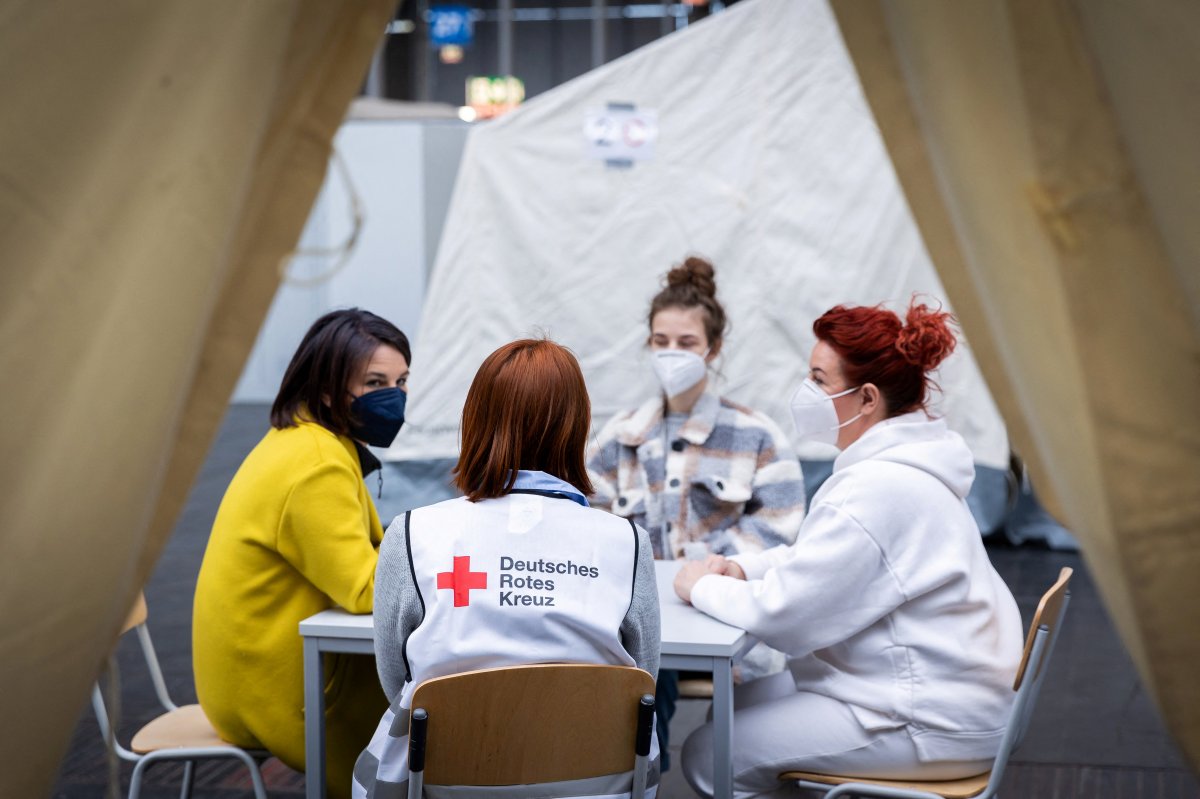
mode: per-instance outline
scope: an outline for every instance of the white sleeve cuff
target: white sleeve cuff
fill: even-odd
[[[691,594],[691,602],[694,607],[711,616],[717,616],[716,612],[721,606],[722,582],[736,579],[722,575],[708,574],[699,579],[693,586]]]
[[[749,553],[731,556],[728,559],[742,568],[747,580],[754,580],[761,579],[771,565],[766,559],[762,557],[762,553]]]

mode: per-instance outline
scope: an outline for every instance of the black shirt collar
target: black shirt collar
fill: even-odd
[[[355,440],[354,443],[358,455],[364,478],[374,472],[381,468],[381,461],[365,446]]]

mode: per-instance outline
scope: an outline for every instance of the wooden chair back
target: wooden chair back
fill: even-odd
[[[427,680],[415,690],[411,707],[429,712],[424,784],[429,785],[506,785],[543,783],[616,774],[633,769],[638,703],[643,694],[655,694],[655,683],[648,672],[631,667],[579,664],[543,664],[474,671]]]
[[[1025,677],[1037,632],[1041,626],[1046,625],[1051,641],[1055,638],[1056,628],[1062,616],[1062,607],[1068,592],[1069,582],[1074,570],[1065,566],[1060,572],[1058,579],[1042,597],[1030,625],[1021,660],[1018,667],[1013,688],[1018,691]],[[1035,680],[1048,658],[1043,657],[1037,671],[1030,678]]]

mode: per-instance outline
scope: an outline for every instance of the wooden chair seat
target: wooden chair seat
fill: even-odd
[[[130,747],[135,753],[144,754],[165,749],[223,747],[232,745],[220,738],[198,704],[190,704],[164,714],[156,718],[141,728],[133,737]]]
[[[861,778],[794,771],[789,771],[778,776],[781,781],[801,781],[832,785],[851,783],[914,791],[924,791],[950,799],[969,799],[982,793],[987,786],[991,771],[970,777],[953,780],[927,781],[907,781]]]
[[[268,799],[258,764],[270,756],[267,751],[244,749],[221,739],[197,703],[178,708],[170,697],[147,626],[148,611],[143,594],[139,593],[120,633],[135,632],[155,694],[164,713],[145,725],[134,735],[128,749],[117,740],[104,695],[98,682],[93,685],[92,702],[101,734],[109,750],[120,759],[135,764],[129,782],[128,797],[135,799],[141,795],[143,775],[150,766],[165,761],[183,762],[181,799],[189,799],[194,783],[194,771],[199,760],[230,759],[238,761],[249,770],[254,796],[258,799]]]

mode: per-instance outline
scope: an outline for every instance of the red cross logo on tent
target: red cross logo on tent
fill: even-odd
[[[461,607],[469,605],[470,598],[468,593],[472,589],[483,589],[487,587],[487,572],[470,572],[470,556],[454,556],[453,561],[453,571],[437,573],[437,589],[452,589],[454,593],[454,607]]]

